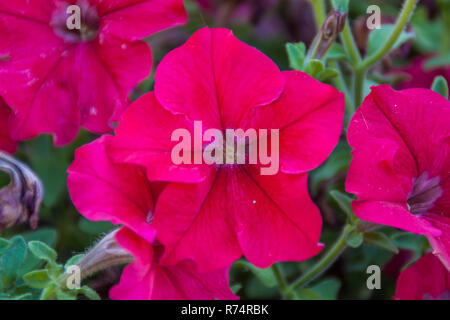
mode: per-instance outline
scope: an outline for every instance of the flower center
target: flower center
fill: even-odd
[[[442,189],[439,184],[440,180],[439,175],[433,178],[429,178],[428,173],[424,171],[419,177],[414,180],[412,190],[408,196],[407,204],[409,209],[412,214],[421,214],[427,212],[431,208],[432,208],[435,202],[442,194]]]
[[[66,42],[77,43],[90,41],[97,36],[99,29],[99,17],[96,8],[90,5],[89,0],[78,0],[75,6],[70,5],[64,2],[58,5],[52,16],[51,25],[55,32],[55,34],[63,38]]]

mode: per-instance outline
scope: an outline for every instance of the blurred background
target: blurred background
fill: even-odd
[[[167,52],[184,43],[195,30],[205,26],[231,28],[238,38],[262,51],[275,61],[282,70],[289,70],[289,64],[285,49],[286,42],[304,42],[308,48],[316,33],[316,24],[310,2],[306,0],[190,0],[185,2],[189,13],[189,22],[184,26],[162,32],[148,39],[154,55],[154,68]],[[28,240],[41,240],[54,247],[58,253],[60,262],[64,262],[75,254],[84,252],[113,227],[110,223],[91,222],[83,218],[72,205],[66,186],[66,172],[76,148],[95,139],[95,135],[82,130],[75,142],[64,148],[53,148],[50,136],[41,136],[34,140],[22,143],[16,156],[28,164],[42,179],[46,190],[37,231],[30,231],[27,224],[2,231],[1,236],[7,238],[20,233]],[[395,281],[401,269],[428,249],[427,241],[422,237],[390,228],[384,228],[377,231],[391,240],[394,246],[388,248],[374,241],[354,249],[349,248],[322,278],[297,294],[303,299],[390,299],[394,293]],[[410,40],[392,52],[374,67],[366,84],[366,93],[371,85],[389,83],[396,88],[421,87],[429,88],[436,75],[443,75],[450,83],[450,0],[426,0],[420,2],[407,29],[412,36]],[[346,172],[351,157],[349,148],[343,139],[327,162],[310,174],[309,185],[311,196],[322,212],[324,227],[321,242],[328,246],[336,238],[345,222],[345,213],[330,195],[331,190],[343,191]],[[255,272],[243,261],[235,264],[231,271],[231,284],[234,291],[243,299],[279,299],[278,291],[270,277],[265,277],[264,270]],[[361,53],[365,53],[370,30],[366,28],[367,7],[374,4],[380,5],[383,23],[394,23],[403,1],[350,1],[349,16],[352,30]],[[87,283],[105,298],[111,285],[118,282],[122,268],[114,267],[88,279]],[[382,272],[382,290],[368,290],[366,285],[368,265],[380,265]],[[288,280],[294,279],[317,260],[313,259],[300,263],[282,263]],[[132,94],[132,100],[153,89],[153,80],[151,76],[136,88]],[[9,180],[7,175],[0,171],[0,187],[7,185]],[[341,62],[340,67],[346,73],[346,64]]]

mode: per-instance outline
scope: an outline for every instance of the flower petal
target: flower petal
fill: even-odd
[[[119,162],[137,164],[145,167],[150,180],[155,181],[198,182],[204,180],[211,169],[208,165],[204,164],[198,165],[193,164],[191,165],[185,164],[175,165],[171,156],[174,147],[179,141],[171,141],[171,137],[173,132],[178,129],[185,129],[192,134],[193,130],[193,124],[182,116],[176,116],[161,107],[155,98],[153,91],[143,96],[133,103],[124,114],[122,119],[116,130],[116,135],[112,141],[110,149],[111,154],[114,159]]]
[[[10,108],[6,104],[0,96],[0,150],[5,151],[11,154],[15,152],[17,148],[17,141],[12,140],[9,128],[9,121],[11,113]]]
[[[186,12],[182,0],[118,0],[98,1],[99,14],[101,18],[101,33],[117,36],[122,39],[135,40],[141,39],[164,29],[185,23],[187,19]]]
[[[280,98],[270,105],[250,110],[243,121],[242,127],[247,128],[264,129],[268,128],[279,129],[280,137],[280,169],[286,173],[302,173],[317,167],[327,158],[337,144],[342,130],[345,105],[344,95],[329,85],[323,84],[302,72],[296,71],[282,72],[286,82],[286,87]]]
[[[450,290],[450,275],[439,260],[432,253],[428,253],[402,272],[397,280],[395,296],[394,298],[400,300],[418,300],[439,299],[442,294],[444,294]]]
[[[320,213],[308,196],[306,185],[306,175],[293,176],[280,173],[275,176],[261,176],[257,173],[249,172],[253,169],[222,167],[206,181],[195,185],[171,184],[166,188],[158,200],[154,223],[160,240],[166,247],[164,263],[173,264],[184,259],[193,259],[201,271],[212,270],[225,266],[238,259],[242,251],[250,262],[264,269],[275,262],[292,260],[297,261],[305,260],[318,253],[323,247],[318,243],[321,231],[321,220]],[[209,259],[212,255],[216,259]]]
[[[78,210],[87,218],[94,221],[108,220],[115,224],[123,224],[151,243],[156,235],[154,229],[149,222],[152,216],[153,202],[151,188],[144,174],[140,168],[132,165],[113,163],[106,153],[106,146],[113,136],[104,136],[99,139],[76,150],[75,159],[68,170],[68,186],[71,198]]]
[[[120,283],[111,289],[110,296],[112,299],[165,300],[187,299],[189,300],[224,299],[235,299],[237,298],[231,291],[229,287],[229,267],[220,269],[213,272],[201,274],[197,272],[193,263],[189,261],[185,261],[174,266],[167,267],[159,265],[154,259],[163,248],[157,246],[154,250],[151,245],[135,235],[135,234],[123,227],[116,235],[117,241],[134,255],[138,257],[135,262],[126,267],[123,272]]]
[[[229,183],[231,187],[228,195],[238,195],[233,202],[230,198],[232,210],[228,210],[235,218],[236,222],[235,229],[244,255],[251,263],[260,268],[266,268],[279,261],[303,261],[319,253],[323,247],[319,242],[322,226],[322,219],[319,211],[310,198],[307,189],[307,174],[293,175],[281,173],[271,176],[262,175],[249,165],[243,170],[239,170]]]
[[[245,44],[236,38],[230,30],[203,28],[195,33],[185,44],[166,55],[157,68],[155,75],[155,94],[161,105],[172,112],[186,115],[190,120],[202,120],[205,127],[218,129],[231,128],[237,128],[246,111],[253,107],[264,105],[272,102],[278,98],[284,88],[284,80],[277,66],[267,57],[256,49]]]
[[[226,211],[229,204],[237,194],[231,196],[227,180],[228,172],[224,168],[217,171],[212,171],[205,181],[195,184],[181,184],[171,183],[161,194],[156,205],[154,225],[158,232],[158,238],[165,247],[162,264],[172,265],[186,259],[194,260],[200,272],[205,272],[221,268],[231,264],[241,256],[241,251],[235,233],[231,213]]]
[[[442,234],[439,236],[428,236],[428,239],[434,251],[433,253],[437,255],[450,273],[450,219],[449,217],[433,214],[424,214],[423,217],[428,221],[436,228],[442,231]]]
[[[0,11],[0,26],[2,30],[0,34],[0,57],[8,56],[6,60],[0,62],[0,93],[6,101],[13,109],[17,118],[11,127],[13,138],[20,140],[32,138],[40,132],[33,115],[37,113],[40,119],[47,106],[39,106],[39,102],[47,105],[48,99],[56,104],[55,113],[68,115],[72,123],[68,123],[63,120],[59,123],[55,123],[57,116],[50,114],[44,122],[45,130],[51,127],[56,130],[60,127],[67,127],[65,135],[70,136],[75,136],[73,121],[77,122],[79,117],[74,110],[72,99],[61,88],[74,86],[71,75],[71,68],[63,61],[73,59],[73,57],[63,55],[68,46],[63,40],[55,36],[51,27],[47,24],[37,23],[33,20],[24,19],[20,16],[8,14]],[[57,78],[69,73],[69,78],[64,80]],[[50,86],[53,91],[51,100],[48,98]]]
[[[384,201],[363,201],[357,200],[352,202],[352,207],[355,213],[355,215],[361,219],[402,229],[413,233],[436,236],[441,235],[441,231],[436,228],[425,219],[414,215],[409,212],[406,204]]]

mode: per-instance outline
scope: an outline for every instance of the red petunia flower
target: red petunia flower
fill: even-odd
[[[450,102],[440,95],[428,89],[409,89],[397,92],[386,85],[381,85],[373,88],[353,117],[348,130],[348,141],[353,150],[353,157],[349,170],[346,183],[346,191],[357,195],[358,199],[352,203],[355,214],[361,219],[402,229],[427,236],[436,253],[449,269],[450,265]]]
[[[12,154],[16,151],[17,147],[17,142],[12,139],[9,128],[9,121],[11,114],[11,110],[0,96],[0,150],[5,151]]]
[[[267,267],[277,261],[289,260],[300,261],[317,254],[323,246],[318,243],[321,232],[321,214],[309,197],[307,187],[307,171],[315,168],[326,159],[335,146],[341,133],[344,109],[344,96],[328,85],[323,84],[301,72],[281,72],[271,60],[260,52],[235,38],[230,30],[205,28],[198,31],[182,46],[169,53],[158,66],[155,76],[155,91],[140,98],[125,112],[111,145],[110,154],[117,161],[145,166],[149,180],[172,182],[161,193],[155,210],[154,225],[158,232],[158,238],[165,247],[162,259],[166,264],[175,264],[184,259],[193,259],[202,271],[218,269],[230,264],[244,254],[250,262],[259,267]],[[172,140],[174,131],[181,128],[193,136],[213,130],[224,135],[229,129],[246,131],[251,128],[257,131],[279,129],[279,171],[273,175],[262,175],[260,169],[265,165],[239,162],[239,153],[229,154],[226,146],[215,156],[227,158],[226,164],[198,164],[174,163],[171,156],[177,143]],[[192,147],[194,158],[218,142],[212,138],[208,142]],[[244,157],[247,161],[253,155],[247,150],[252,144],[261,146],[261,135],[246,140]],[[202,128],[196,127],[196,121],[201,121]],[[266,141],[273,138],[265,135]]]
[[[182,23],[187,19],[182,0],[32,0],[0,1],[0,93],[15,112],[16,119],[11,128],[14,138],[18,140],[29,139],[40,133],[50,133],[54,135],[56,145],[63,145],[73,140],[81,126],[95,133],[109,132],[129,102],[128,95],[133,87],[149,75],[152,63],[150,47],[144,42],[138,40],[160,30]],[[76,5],[81,9],[78,21],[75,11],[70,10],[69,5]]]
[[[105,220],[125,226],[117,232],[116,239],[120,245],[135,257],[135,261],[124,269],[120,283],[111,289],[110,296],[114,299],[189,299],[236,299],[229,287],[228,282],[229,266],[211,273],[199,274],[191,261],[184,261],[172,266],[165,266],[160,263],[160,257],[164,249],[155,239],[155,231],[151,224],[153,213],[154,199],[158,197],[160,186],[148,183],[142,168],[134,165],[113,163],[106,150],[112,136],[105,136],[89,144],[77,149],[74,161],[68,170],[68,187],[73,202],[79,211],[87,218],[94,221]]]
[[[399,72],[404,74],[408,77],[398,85],[400,89],[417,88],[430,88],[432,84],[435,77],[440,75],[444,77],[450,83],[450,67],[436,67],[428,70],[424,67],[428,61],[426,57],[418,57],[411,62],[407,67],[399,68],[392,72],[394,74]]]
[[[439,260],[431,252],[422,257],[416,262],[401,273],[397,281],[394,299],[403,300],[450,300],[450,273]]]

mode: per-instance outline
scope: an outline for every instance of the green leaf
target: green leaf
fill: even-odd
[[[312,172],[311,177],[311,185],[312,193],[316,193],[321,183],[334,177],[336,174],[347,171],[349,164],[351,160],[351,150],[347,142],[341,140],[335,149],[323,165],[322,165],[317,169]]]
[[[268,287],[272,287],[276,286],[277,282],[274,274],[271,268],[267,268],[263,269],[258,268],[249,263],[248,262],[248,267],[263,284]]]
[[[23,300],[30,299],[33,295],[30,293],[23,293],[25,294],[16,295],[18,296],[14,296],[10,299],[15,300]]]
[[[51,263],[55,261],[57,257],[57,254],[55,250],[54,250],[44,243],[40,241],[32,241],[28,243],[28,246],[30,250],[36,257],[44,260]]]
[[[44,186],[45,192],[43,202],[47,207],[51,207],[56,204],[57,201],[65,190],[66,181],[67,175],[66,171],[69,165],[69,161],[64,153],[65,148],[54,148],[51,137],[47,136],[41,136],[31,141],[29,145],[31,156],[29,157],[31,166],[32,168],[41,179]]]
[[[96,235],[109,232],[110,231],[115,227],[112,223],[104,221],[91,221],[84,218],[81,218],[78,224],[80,229],[85,232],[89,234]]]
[[[391,238],[394,242],[397,247],[410,250],[417,252],[421,252],[427,242],[425,237],[421,235],[418,235],[407,232],[401,232],[393,235]]]
[[[11,242],[10,241],[6,239],[0,238],[0,255],[1,255],[8,250],[11,244]]]
[[[27,249],[25,241],[22,236],[17,236],[10,239],[11,243],[10,248],[1,256],[0,261],[0,278],[2,281],[3,288],[9,288],[16,279],[18,272],[24,261],[27,254]]]
[[[274,287],[277,285],[277,281],[273,272],[271,268],[260,269],[248,262],[243,260],[239,260],[234,264],[235,266],[243,268],[252,272],[260,281],[263,284],[267,287]]]
[[[334,43],[329,50],[326,55],[326,60],[348,60],[348,57],[346,52],[344,48],[340,44],[336,43]]]
[[[304,69],[305,72],[311,76],[314,77],[318,74],[324,70],[324,63],[320,60],[314,59],[310,59],[312,60],[308,60]]]
[[[312,289],[308,288],[304,288],[306,289],[301,289],[295,292],[295,300],[319,300],[321,299],[319,294]]]
[[[302,42],[298,42],[300,43],[287,43],[286,45],[286,49],[288,56],[290,67],[294,70],[301,71],[303,70],[303,66],[306,53],[306,47],[304,43]]]
[[[323,280],[317,284],[310,288],[312,289],[319,295],[322,300],[335,300],[337,299],[339,290],[341,286],[341,284],[339,280],[335,278],[329,278]]]
[[[77,296],[77,291],[64,291],[60,288],[56,288],[56,290],[55,291],[57,300],[76,300]]]
[[[86,255],[84,254],[79,254],[70,258],[66,263],[64,267],[65,268],[67,268],[73,265],[75,265]]]
[[[56,299],[56,289],[54,285],[50,285],[44,289],[43,290],[40,297],[40,300],[52,300]]]
[[[100,296],[98,295],[96,291],[95,291],[89,287],[85,285],[81,287],[82,288],[78,290],[78,292],[84,295],[89,299],[92,300],[101,300]]]
[[[353,248],[356,248],[360,246],[363,242],[364,238],[363,239],[363,234],[360,232],[355,228],[349,232],[346,237],[346,241],[349,246]]]
[[[339,75],[339,71],[333,68],[328,68],[324,70],[317,75],[317,79],[320,81],[325,81],[333,78]]]
[[[449,91],[448,84],[446,80],[443,76],[436,76],[433,81],[431,88],[434,91],[440,94],[447,99],[448,99],[449,95]]]
[[[28,242],[35,240],[41,241],[45,243],[50,247],[54,247],[56,240],[57,234],[55,230],[50,228],[43,228],[38,230],[24,233],[22,235],[27,243]],[[32,254],[28,254],[26,258],[20,271],[20,275],[23,275],[37,268],[42,264],[42,260],[36,257]]]
[[[426,9],[419,7],[414,14],[411,20],[412,26],[416,33],[416,40],[413,45],[423,52],[436,52],[440,50],[440,47],[443,42],[443,37],[447,35],[441,31],[444,30],[443,25],[441,20],[439,19],[432,20],[428,19],[428,14]]]
[[[337,190],[331,190],[330,193],[331,197],[336,201],[339,206],[346,214],[349,221],[353,223],[357,220],[356,217],[353,212],[351,204],[353,200],[350,196]]]
[[[364,234],[364,242],[370,245],[372,245],[381,249],[397,254],[399,251],[397,247],[393,241],[386,235],[384,233],[378,232],[368,232]]]
[[[24,275],[23,278],[26,284],[31,287],[33,288],[40,289],[44,289],[49,284],[51,280],[50,278],[47,270],[43,269],[44,270],[38,270],[32,271]]]
[[[367,55],[369,56],[375,53],[380,47],[382,45],[386,42],[388,38],[394,29],[394,25],[390,24],[383,24],[380,29],[376,29],[372,31],[369,35],[368,46],[368,51]],[[393,50],[399,47],[405,42],[414,38],[415,36],[414,32],[403,31],[398,38],[391,50]]]

